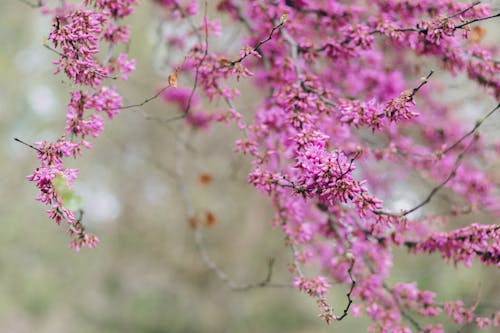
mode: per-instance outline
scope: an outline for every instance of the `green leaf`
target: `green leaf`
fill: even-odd
[[[62,175],[59,174],[58,173],[53,181],[53,186],[56,191],[58,193],[66,188],[68,188],[67,181]]]
[[[80,195],[78,195],[72,190],[66,189],[68,190],[63,191],[61,194],[63,205],[66,208],[73,211],[79,210],[82,207],[83,201]]]
[[[68,209],[73,211],[78,210],[82,207],[83,201],[81,197],[75,193],[75,191],[69,188],[67,181],[61,174],[57,174],[53,181],[53,186],[58,195],[60,195],[62,199],[63,206]]]

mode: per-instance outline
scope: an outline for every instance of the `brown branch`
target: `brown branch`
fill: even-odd
[[[157,121],[163,123],[167,123],[178,120],[186,118],[191,108],[193,98],[198,86],[198,84],[200,73],[200,69],[206,59],[208,55],[208,38],[207,15],[207,3],[205,0],[205,11],[204,15],[205,27],[205,34],[204,39],[205,45],[202,58],[201,59],[196,66],[195,71],[195,76],[193,86],[190,93],[186,106],[182,112],[182,114],[174,116],[167,118],[153,116],[146,114],[142,114],[145,118]],[[127,109],[132,108],[141,107],[153,100],[159,97],[164,91],[172,86],[169,84],[161,89],[161,90],[154,95],[146,99],[141,103],[130,105],[124,106],[119,109]],[[188,21],[194,32],[197,36],[200,44],[202,43],[202,38],[197,29],[194,23],[188,15],[184,11],[180,5],[175,1],[176,8],[180,11],[182,16]]]
[[[237,288],[232,290],[239,291],[248,291],[246,290],[262,287],[283,288],[290,288],[294,287],[292,285],[271,283],[272,273],[273,275],[273,269],[275,261],[275,258],[270,258],[268,262],[268,272],[265,278],[259,282],[246,284],[247,285],[241,285]]]
[[[285,22],[283,21],[273,27],[267,38],[258,42],[253,48],[252,51],[257,52],[258,52],[260,47],[264,44],[271,40],[275,31],[283,27]],[[252,53],[250,52],[246,52],[246,53],[236,60],[228,62],[228,66],[233,66],[237,64],[238,63],[240,63]]]
[[[498,13],[487,17],[474,19],[470,21],[469,21],[457,26],[455,26],[455,29],[460,29],[464,27],[473,23],[474,23],[486,20],[497,17],[500,17],[500,12]]]
[[[454,31],[455,30],[463,28],[468,25],[500,16],[500,13],[498,13],[487,17],[475,19],[468,21],[454,27]],[[414,32],[427,34],[428,30],[427,28],[420,28],[416,26],[414,27],[398,28],[391,30],[397,32]],[[479,2],[475,2],[468,7],[457,13],[443,19],[442,21],[446,22],[448,20],[457,16],[461,15],[481,3]],[[321,52],[327,49],[329,45],[324,45],[313,50],[316,52]],[[352,41],[352,37],[346,37],[339,45],[344,45]],[[375,29],[367,33],[370,35],[384,33],[380,30]],[[445,23],[442,24],[435,29],[445,29]],[[300,48],[300,51],[307,52],[310,48]]]
[[[411,209],[403,212],[400,216],[405,216],[413,212],[422,207],[430,202],[436,193],[450,181],[456,174],[457,169],[461,164],[461,162],[466,153],[476,140],[476,138],[474,138],[455,159],[454,166],[452,170],[446,179],[437,186],[433,188],[426,198],[422,202]]]
[[[265,278],[258,282],[245,284],[238,283],[231,279],[227,273],[223,271],[209,255],[205,248],[203,240],[203,236],[200,228],[199,227],[194,230],[195,242],[196,248],[205,266],[209,269],[222,281],[233,291],[245,291],[256,288],[269,287],[277,288],[284,287],[292,287],[291,285],[283,284],[275,284],[271,282],[275,260],[274,258],[269,259],[268,264],[268,270]]]
[[[242,10],[240,6],[235,5],[237,14],[238,16],[238,20],[244,24],[247,29],[250,33],[251,34],[253,34],[253,30],[249,22],[244,16]]]
[[[198,85],[199,75],[199,70],[200,68],[203,64],[208,54],[208,32],[207,11],[207,1],[205,1],[205,11],[204,15],[205,27],[205,46],[204,53],[202,58],[196,67],[195,78],[192,90],[187,103],[186,107],[184,111],[184,116],[188,116],[187,115],[190,109],[192,101],[193,98]]]
[[[351,286],[349,290],[346,294],[347,300],[347,304],[345,307],[341,316],[337,316],[335,320],[340,321],[345,318],[348,314],[349,309],[353,302],[352,298],[351,298],[353,290],[354,290],[356,283],[352,275],[352,271],[354,266],[355,260],[353,259],[350,266],[348,270],[348,274],[352,282],[351,281]]]
[[[200,69],[208,55],[208,34],[207,13],[207,9],[208,5],[206,0],[205,2],[205,10],[204,14],[205,28],[205,43],[204,52],[201,60],[196,66],[195,73],[195,77],[192,89],[185,108],[182,114],[180,115],[165,119],[160,120],[166,123],[173,121],[179,120],[185,118],[189,113],[194,95],[198,86],[199,77]],[[194,30],[195,26],[189,16],[186,16],[186,18]],[[201,36],[197,31],[195,32],[199,39],[199,43],[201,44]]]
[[[129,105],[120,107],[119,109],[121,110],[139,107],[141,107],[153,100],[157,98],[166,90],[172,86],[169,84],[161,89],[154,95],[150,97],[145,99],[143,102],[136,104]]]
[[[179,11],[182,17],[186,19],[188,23],[191,27],[193,31],[193,32],[197,37],[200,42],[201,42],[202,38],[197,28],[194,23],[190,18],[182,7],[177,1],[174,1],[175,8]],[[205,10],[205,14],[206,16],[206,12]]]
[[[424,78],[423,79],[422,81],[417,87],[413,88],[412,92],[411,92],[410,96],[408,96],[409,99],[413,99],[413,98],[416,94],[424,85],[428,83],[428,81],[430,78],[434,73],[434,72],[435,71],[431,70],[428,75]]]
[[[409,210],[404,211],[399,214],[392,213],[381,211],[374,211],[372,212],[378,215],[383,215],[395,217],[402,217],[407,215],[411,213],[425,205],[430,202],[432,198],[436,195],[441,188],[445,186],[447,182],[453,178],[466,152],[469,148],[475,141],[478,138],[474,138],[464,149],[457,157],[455,161],[453,170],[444,181],[437,186],[433,188],[426,198],[421,203]],[[487,119],[497,111],[500,107],[500,102],[496,107],[483,116],[481,119],[477,120],[474,127],[470,131],[466,133],[449,147],[442,151],[435,152],[435,155],[439,157],[442,156],[455,148],[468,137],[476,133],[479,128],[484,122]]]
[[[464,156],[467,151],[477,139],[475,136],[471,141],[460,153],[455,160],[453,169],[445,180],[431,190],[427,197],[420,203],[414,207],[410,209],[397,214],[381,211],[374,211],[372,212],[378,215],[383,215],[395,217],[403,217],[415,211],[425,205],[428,204],[437,193],[443,187],[454,177],[458,168],[459,167]],[[454,143],[449,147],[442,151],[436,153],[437,156],[441,156],[447,153],[456,147],[464,140],[468,137],[476,133],[478,129],[484,122],[487,119],[497,111],[500,107],[500,102],[497,106],[486,114],[480,119],[476,122],[474,127],[470,131],[466,133]]]
[[[53,48],[47,44],[45,43],[43,43],[43,46],[49,50],[55,53],[64,58],[66,58],[68,57],[64,54]]]
[[[349,163],[348,169],[345,172],[343,171],[339,162],[339,154],[337,154],[337,156],[336,161],[338,166],[341,173],[339,176],[337,176],[335,180],[336,182],[344,178],[345,175],[352,171],[352,166],[354,161],[361,155],[361,151],[357,151],[353,157],[351,159]]]
[[[477,139],[475,136],[468,145],[462,151],[456,158],[452,170],[446,178],[446,179],[432,189],[425,199],[417,205],[411,209],[405,210],[398,214],[391,213],[383,211],[374,211],[372,212],[378,215],[383,215],[395,217],[402,217],[406,216],[424,206],[428,204],[432,199],[439,191],[442,188],[453,178],[455,177],[457,170],[461,164],[462,160],[469,149]]]
[[[475,1],[477,2],[473,2],[470,6],[455,14],[448,17],[446,18],[448,19],[455,18],[453,17],[459,16],[466,13],[466,12],[475,7],[481,3],[481,1]]]
[[[336,321],[340,321],[347,317],[350,308],[353,302],[352,298],[352,294],[356,285],[356,282],[353,277],[352,272],[355,262],[355,258],[350,258],[351,263],[347,271],[351,282],[349,291],[346,293],[347,303],[343,311],[342,315],[335,315],[333,307],[329,305],[325,297],[315,292],[313,296],[317,299],[318,303],[322,305],[327,312],[325,318],[326,322],[329,323],[332,318]],[[295,254],[297,250],[296,246],[292,243],[290,243],[290,248],[292,252],[293,261],[293,265],[300,278],[305,279],[305,275],[302,270],[298,261]],[[324,315],[326,313],[321,313]]]
[[[202,232],[200,228],[194,229],[194,240],[196,248],[203,262],[219,279],[227,284],[231,290],[239,291],[243,291],[259,287],[291,287],[288,285],[271,283],[274,264],[274,259],[270,259],[268,265],[268,271],[265,278],[258,282],[246,284],[240,284],[231,279],[228,274],[223,271],[209,255],[204,245]],[[182,177],[185,169],[183,165],[184,161],[184,149],[178,144],[178,153],[176,173],[177,184],[182,202],[185,207],[188,217],[193,215],[193,208],[190,203]],[[196,68],[195,78],[189,99],[183,114],[179,116],[174,117],[164,120],[166,122],[186,117],[190,109],[191,105],[192,99],[198,86],[199,74],[199,70],[208,55],[208,46],[207,1],[205,1],[205,13],[204,17],[205,23],[205,44],[203,56]],[[188,128],[186,126],[183,133],[187,135]],[[188,21],[191,18],[187,17]],[[201,45],[201,35],[200,38]]]
[[[464,9],[459,12],[440,20],[444,23],[436,29],[443,29],[445,26],[445,24],[448,20],[454,18],[463,14],[470,10],[482,2],[478,1],[473,3],[468,7]],[[498,14],[483,18],[475,19],[465,22],[462,24],[454,27],[454,30],[462,28],[470,24],[480,21],[485,20],[496,17],[500,15],[500,12]],[[394,29],[394,31],[401,32],[413,31],[421,33],[427,33],[429,29],[423,28],[413,27],[404,28]],[[378,33],[381,31],[375,30],[369,34]]]

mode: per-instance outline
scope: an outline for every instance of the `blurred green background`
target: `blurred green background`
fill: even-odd
[[[34,201],[37,189],[24,178],[38,165],[34,152],[12,139],[18,137],[28,142],[56,139],[63,131],[65,110],[70,86],[64,77],[52,75],[54,54],[42,46],[51,26],[50,19],[17,0],[0,1],[1,28],[0,69],[0,116],[1,122],[0,175],[0,332],[302,332],[365,332],[368,321],[350,317],[329,327],[316,317],[316,307],[312,299],[290,288],[260,288],[242,292],[231,291],[200,260],[174,178],[179,141],[184,142],[182,121],[165,124],[145,118],[143,113],[165,118],[178,114],[176,109],[159,100],[148,103],[142,110],[126,110],[112,122],[107,122],[105,132],[79,160],[69,164],[81,169],[75,189],[83,196],[86,226],[102,240],[97,248],[76,253],[66,247],[69,241],[64,228],[49,221],[42,205]],[[230,153],[238,133],[232,128],[218,125],[208,131],[190,132],[185,143],[186,161],[183,167],[186,191],[194,210],[201,216],[210,210],[218,218],[215,227],[203,230],[207,250],[216,262],[236,281],[243,283],[260,281],[266,275],[268,257],[276,258],[273,282],[290,285],[292,279],[287,270],[290,257],[281,233],[269,224],[273,214],[267,201],[247,184],[248,160]],[[470,305],[480,298],[479,312],[487,314],[500,307],[499,269],[485,268],[475,263],[472,269],[454,268],[451,264],[444,267],[438,257],[413,257],[397,251],[391,282],[417,280],[420,288],[437,291],[441,300],[464,298]],[[163,85],[172,69],[169,64],[182,56],[158,46],[158,32],[187,28],[159,24],[161,16],[150,1],[144,0],[130,21],[133,28],[130,55],[138,60],[137,70],[126,83],[116,82],[129,104],[143,101]],[[245,87],[247,93],[239,101],[239,109],[251,118],[251,102],[259,94]],[[336,308],[344,308],[346,286],[333,286],[331,297]],[[203,173],[211,175],[214,181],[204,187],[197,179]],[[229,43],[228,53],[237,53],[241,45]],[[242,29],[232,28],[230,38],[240,33]],[[190,87],[192,83],[181,78],[179,84]],[[474,332],[474,327],[465,327],[461,332]]]

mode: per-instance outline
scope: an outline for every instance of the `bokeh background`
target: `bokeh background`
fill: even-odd
[[[185,131],[182,121],[165,124],[147,116],[166,118],[178,114],[178,109],[156,99],[140,109],[126,110],[112,122],[107,122],[106,129],[91,149],[72,165],[81,169],[75,189],[83,196],[86,227],[101,238],[98,248],[77,253],[67,248],[68,240],[64,228],[49,221],[41,204],[35,201],[36,188],[24,178],[38,165],[34,152],[12,139],[17,137],[28,142],[57,139],[64,127],[64,117],[70,86],[64,77],[52,75],[54,54],[42,46],[51,26],[49,18],[17,0],[3,0],[0,5],[0,155],[0,332],[298,332],[364,332],[368,324],[367,320],[349,317],[328,327],[316,317],[316,307],[312,299],[290,288],[259,288],[241,292],[232,291],[203,264],[196,250],[193,235],[175,179],[176,168],[182,168],[184,186],[192,208],[201,218],[209,212],[217,219],[215,225],[203,229],[206,249],[215,262],[236,281],[243,283],[257,282],[266,276],[268,258],[276,258],[272,281],[279,284],[292,284],[287,268],[291,258],[282,234],[269,223],[273,215],[270,204],[245,181],[250,167],[246,158],[232,154],[233,143],[239,134],[234,128],[217,125],[205,131]],[[390,281],[417,281],[420,288],[438,292],[442,301],[461,298],[470,304],[480,300],[478,311],[486,315],[500,307],[500,275],[498,269],[481,267],[476,261],[471,270],[443,263],[438,256],[416,257],[395,250],[395,262]],[[144,0],[129,22],[132,26],[130,53],[137,61],[137,70],[126,83],[116,82],[129,104],[141,102],[165,85],[173,63],[184,56],[164,48],[159,41],[160,37],[188,27],[161,23],[161,14],[150,1]],[[477,87],[467,85],[463,77],[449,79],[451,93],[441,97],[462,106],[463,115],[473,123],[494,101],[485,99]],[[220,40],[213,41],[214,47],[225,47],[228,54],[237,54],[241,46],[236,37],[244,31],[238,27],[230,27]],[[416,178],[394,193],[394,198],[407,196],[418,201],[431,187]],[[239,110],[249,119],[260,93],[242,83],[234,83],[246,91],[238,101]],[[340,309],[344,307],[346,286],[334,286],[330,296],[334,305]],[[500,26],[498,21],[486,24],[488,32],[486,43],[498,42]],[[500,120],[497,114],[484,127],[484,133],[495,135]],[[176,165],[180,149],[184,152],[186,160],[183,166]],[[200,184],[199,175],[211,175],[210,184]],[[446,198],[440,198],[426,209],[446,204]],[[181,77],[178,84],[190,87],[193,82]],[[478,217],[491,224],[494,217],[483,215]],[[461,332],[475,332],[474,327],[464,327]],[[225,107],[222,102],[211,106],[216,109]]]

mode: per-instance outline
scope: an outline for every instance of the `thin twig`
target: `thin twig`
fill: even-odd
[[[268,270],[265,278],[257,282],[245,284],[237,283],[225,272],[224,272],[210,256],[207,251],[203,239],[203,234],[200,227],[195,227],[194,234],[194,238],[197,251],[199,254],[202,261],[209,270],[210,270],[233,291],[245,291],[256,288],[270,287],[275,288],[289,288],[293,287],[292,285],[271,283],[275,258],[270,258],[268,262]]]
[[[464,157],[466,153],[476,140],[475,137],[464,149],[456,158],[452,170],[449,174],[445,180],[431,190],[427,197],[420,203],[414,207],[408,210],[404,211],[400,214],[400,217],[403,217],[413,212],[427,204],[428,204],[441,188],[445,186],[456,174],[457,170],[461,164],[461,162]]]
[[[461,152],[455,159],[454,166],[447,178],[431,190],[427,197],[420,203],[414,207],[399,214],[397,214],[381,211],[372,211],[378,215],[383,215],[395,217],[403,217],[411,213],[425,205],[428,204],[441,188],[445,186],[456,174],[457,169],[458,169],[465,154],[470,147],[476,140],[478,138],[474,138]],[[466,133],[454,143],[449,147],[442,151],[436,153],[437,156],[441,156],[447,153],[456,147],[464,140],[468,137],[476,133],[478,129],[484,122],[487,119],[492,115],[500,108],[500,103],[495,108],[490,111],[475,123],[475,125],[470,131]]]
[[[274,32],[282,27],[283,27],[285,22],[283,22],[285,21],[281,22],[277,25],[273,26],[273,27],[267,38],[258,42],[253,48],[252,51],[257,52],[261,46],[271,40],[273,37]],[[236,64],[241,62],[251,54],[251,52],[246,52],[246,53],[236,60],[232,61],[228,63],[228,66],[233,66]]]
[[[208,55],[208,30],[207,13],[207,9],[208,5],[206,0],[205,3],[205,11],[204,15],[205,29],[205,44],[203,56],[199,63],[196,66],[195,73],[195,77],[192,89],[185,107],[181,115],[171,117],[166,119],[160,120],[165,123],[182,119],[186,117],[189,113],[194,95],[198,86],[199,77],[200,69]],[[194,24],[189,16],[186,16],[186,18],[195,31],[197,36],[199,40],[200,45],[202,41],[201,39],[201,35],[198,33]]]
[[[175,8],[180,12],[182,17],[187,20],[188,24],[190,25],[192,29],[194,34],[197,36],[198,40],[202,41],[200,40],[202,39],[197,27],[196,26],[192,20],[190,18],[182,7],[177,1],[174,1]]]
[[[355,260],[351,258],[351,263],[349,267],[347,272],[351,281],[350,288],[348,292],[346,293],[347,303],[343,311],[342,315],[338,316],[334,313],[333,307],[327,303],[326,298],[315,291],[314,296],[328,311],[328,316],[332,319],[339,321],[343,320],[348,314],[351,306],[353,302],[352,298],[352,294],[356,285],[356,281],[353,277],[352,272],[355,262]],[[305,279],[305,275],[301,268],[296,256],[297,249],[295,245],[290,242],[290,247],[292,254],[294,268],[298,274],[300,278]]]
[[[470,131],[466,133],[460,138],[450,146],[444,150],[437,153],[441,156],[447,153],[452,150],[456,147],[465,139],[469,136],[475,133],[478,129],[483,123],[483,122],[496,112],[500,107],[500,102],[495,108],[490,111],[481,118],[477,120],[474,126]]]
[[[12,138],[16,141],[25,145],[30,148],[35,150],[41,154],[43,153],[40,149],[30,144],[25,142],[20,139],[16,138]]]
[[[468,25],[500,16],[500,13],[498,13],[487,17],[475,19],[468,21],[454,27],[454,31],[455,30],[463,28]],[[428,29],[415,26],[415,27],[398,28],[391,30],[397,32],[410,32],[427,33]],[[475,2],[468,7],[459,12],[448,17],[443,19],[444,22],[459,15],[461,15],[481,3],[479,2]],[[318,48],[314,49],[315,52],[320,52],[325,51],[328,47],[328,45],[325,45]],[[347,37],[339,44],[344,45],[352,41],[352,37]],[[376,29],[369,32],[368,31],[368,35],[380,34],[384,32]],[[445,22],[437,28],[435,29],[445,29]],[[307,52],[310,48],[300,48],[300,51]]]
[[[466,13],[468,11],[475,7],[481,3],[481,1],[475,1],[477,2],[473,2],[470,6],[455,14],[448,17],[446,18],[448,19],[455,18],[453,17],[459,16]]]
[[[500,11],[499,13],[486,17],[474,19],[470,21],[469,21],[457,26],[455,26],[455,29],[460,29],[464,27],[473,23],[474,23],[486,20],[497,17],[500,17]]]
[[[350,266],[348,270],[348,274],[351,280],[351,286],[349,290],[346,294],[347,300],[347,304],[344,309],[342,315],[337,317],[336,318],[337,321],[340,321],[345,318],[348,314],[349,309],[353,302],[352,298],[351,297],[356,284],[356,282],[353,277],[352,272],[354,266],[355,260],[353,259]]]
[[[161,89],[154,95],[150,97],[145,99],[143,102],[136,104],[129,105],[120,107],[119,109],[121,110],[139,107],[141,107],[153,100],[159,97],[163,92],[169,88],[171,88],[171,85],[169,84]]]
[[[195,78],[191,92],[186,107],[184,111],[184,115],[185,117],[189,113],[192,101],[193,98],[195,93],[198,86],[199,75],[200,69],[204,62],[208,54],[208,28],[207,13],[207,9],[208,5],[206,0],[205,2],[204,24],[205,26],[205,46],[203,56],[199,63],[198,63],[196,67]]]
[[[203,240],[203,235],[201,230],[198,226],[194,231],[194,241],[198,252],[203,262],[219,279],[227,284],[232,290],[241,291],[259,287],[291,287],[287,285],[277,284],[272,284],[271,281],[274,263],[274,259],[269,259],[268,270],[265,278],[259,282],[247,284],[240,284],[231,279],[228,274],[223,271],[210,256],[206,250]],[[180,196],[188,217],[194,216],[194,210],[189,200],[183,179],[184,171],[185,150],[182,144],[178,144],[177,149],[177,159],[176,174],[177,186],[180,193]],[[205,23],[205,45],[203,57],[196,67],[195,79],[188,102],[184,111],[183,115],[165,120],[166,122],[177,119],[184,118],[188,113],[190,109],[192,99],[198,86],[199,75],[199,71],[208,54],[208,38],[207,9],[208,5],[205,0],[205,13],[204,17]],[[188,134],[188,127],[184,127],[181,133],[185,142]]]
[[[418,91],[426,84],[428,83],[428,81],[430,78],[434,73],[434,72],[435,71],[431,70],[428,75],[424,78],[423,79],[421,83],[416,87],[412,90],[412,92],[409,97],[410,99],[414,99],[413,98]]]

